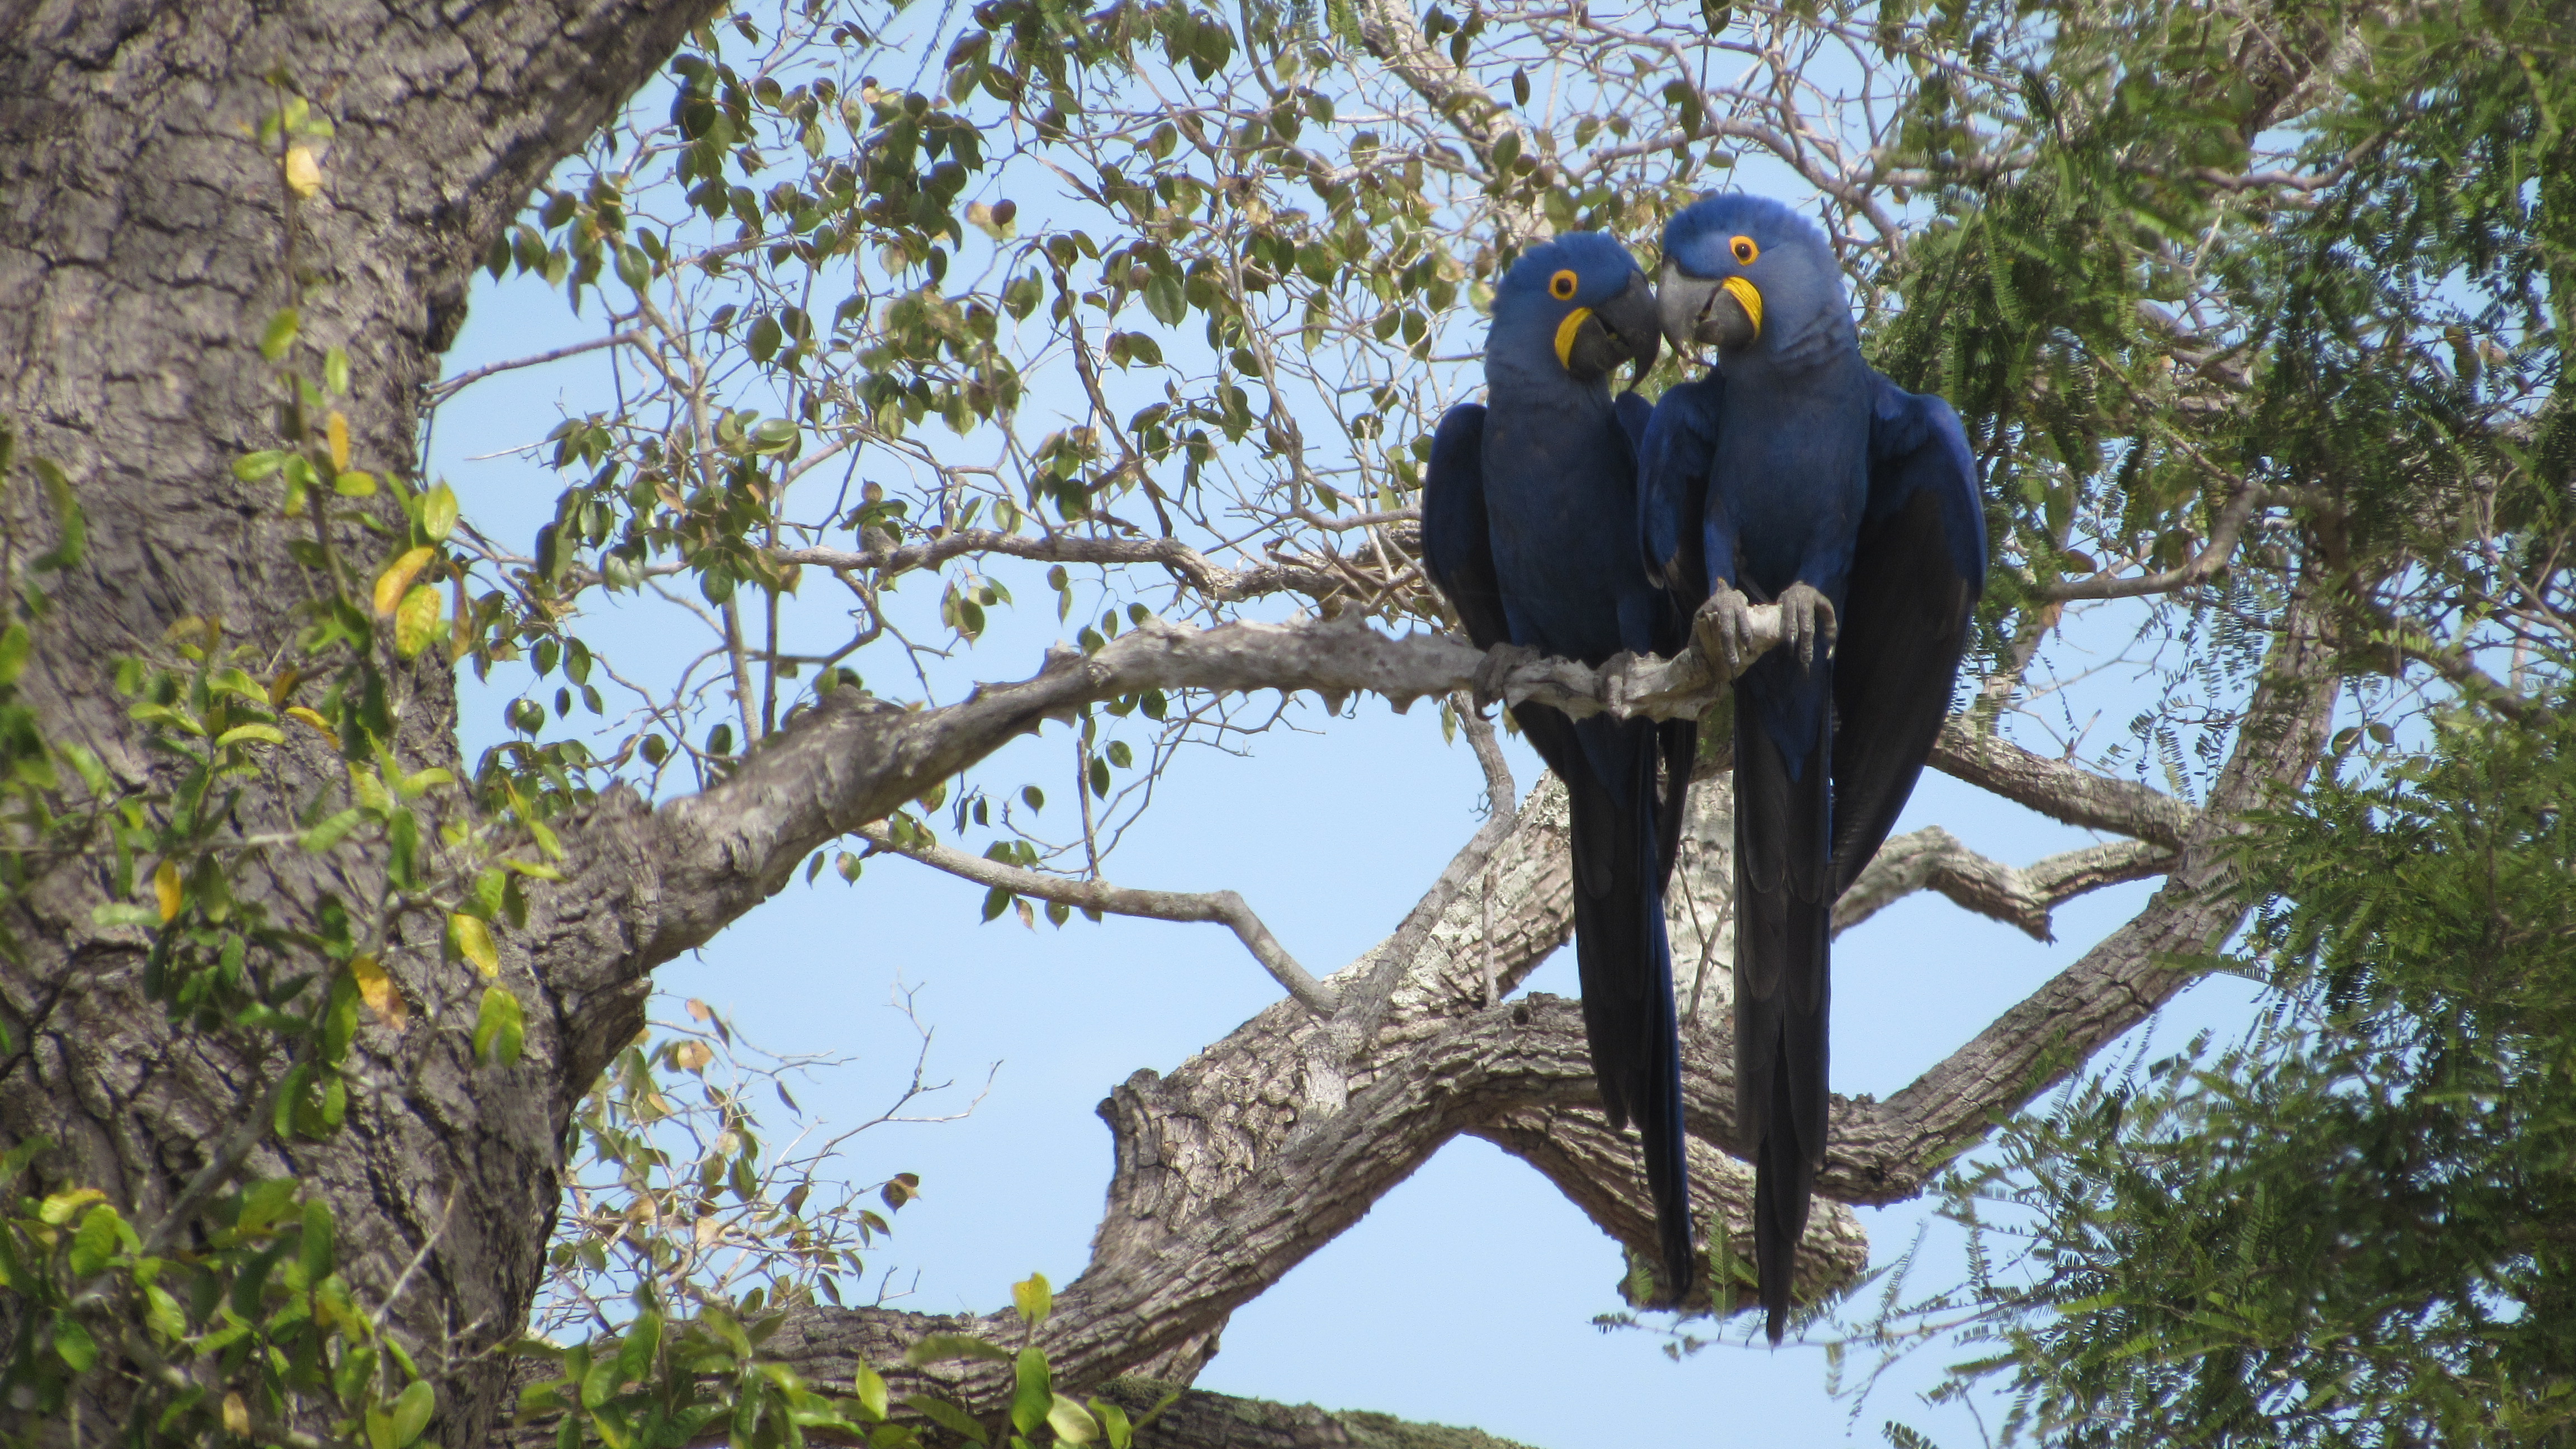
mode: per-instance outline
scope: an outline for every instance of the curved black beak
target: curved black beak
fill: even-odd
[[[1761,334],[1761,294],[1746,277],[1734,276],[1716,280],[1688,276],[1668,259],[1664,264],[1658,287],[1662,331],[1678,350],[1687,352],[1696,346],[1714,345],[1723,353],[1751,345]]]
[[[1635,363],[1634,379],[1641,382],[1661,353],[1661,320],[1652,288],[1642,273],[1633,274],[1624,289],[1595,308],[1582,309],[1567,318],[1570,335],[1563,344],[1562,361],[1569,371],[1581,377],[1605,376],[1622,363]]]

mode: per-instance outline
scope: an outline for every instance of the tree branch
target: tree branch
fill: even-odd
[[[1354,612],[1339,619],[1282,625],[1236,622],[1204,630],[1152,619],[1088,656],[1059,646],[1029,681],[980,687],[960,705],[914,711],[839,689],[762,742],[711,788],[646,812],[630,792],[614,791],[560,834],[599,841],[595,853],[575,848],[584,888],[553,893],[586,917],[605,901],[621,918],[622,948],[604,955],[589,949],[535,953],[550,982],[575,994],[611,990],[698,944],[783,886],[806,853],[892,811],[1017,737],[1071,716],[1086,704],[1159,689],[1316,691],[1334,709],[1353,692],[1381,693],[1403,710],[1416,698],[1469,688],[1485,654],[1454,637],[1417,633],[1394,639],[1372,629]],[[1518,666],[1505,677],[1507,699],[1549,704],[1571,715],[1694,717],[1716,699],[1716,684],[1693,649],[1670,661],[1621,657],[1598,671],[1569,660],[1543,659]],[[1757,650],[1778,642],[1777,606],[1753,609]]]
[[[645,335],[641,330],[629,329],[598,338],[532,355],[490,364],[429,385],[424,391],[423,409],[435,408],[476,382],[507,371],[537,366],[594,351],[642,340]]]
[[[2095,774],[2062,761],[2047,759],[1975,727],[1963,716],[1953,716],[1944,725],[1929,760],[1935,768],[2062,822],[2127,835],[2167,849],[2179,849],[2196,816],[2189,804],[2142,785]]]
[[[2020,869],[1973,852],[1942,828],[1934,826],[1888,840],[1835,905],[1833,929],[1838,936],[1908,894],[1930,889],[1968,910],[2015,926],[2041,942],[2053,941],[2050,918],[2053,906],[2077,895],[2113,884],[2162,874],[2173,866],[2172,851],[2136,840],[2106,843],[2050,857]]]
[[[2147,575],[2128,577],[2101,576],[2043,585],[2035,591],[2038,598],[2051,602],[2116,599],[2167,593],[2196,585],[2222,571],[2234,552],[2244,525],[2258,509],[2274,501],[2272,490],[2250,481],[2240,484],[2215,521],[2208,543],[2192,558],[2174,568]]]
[[[1314,978],[1284,949],[1239,894],[1231,890],[1201,893],[1129,889],[1098,880],[1082,880],[1023,869],[934,844],[898,840],[880,822],[861,826],[857,833],[879,848],[989,887],[1088,910],[1183,923],[1213,922],[1227,925],[1276,981],[1311,1012],[1328,1020],[1340,1009],[1340,995]]]
[[[1215,564],[1194,548],[1176,539],[1117,539],[1061,534],[1034,537],[985,529],[965,529],[924,542],[858,551],[814,547],[781,551],[776,557],[785,564],[819,567],[836,573],[881,570],[890,574],[939,565],[966,555],[997,554],[1033,561],[1114,566],[1144,564],[1164,566],[1212,602],[1233,602],[1288,591],[1320,600],[1349,592],[1347,583],[1329,571],[1278,564],[1231,570]]]

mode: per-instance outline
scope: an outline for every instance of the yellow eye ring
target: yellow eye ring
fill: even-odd
[[[1569,269],[1560,269],[1551,276],[1548,287],[1551,296],[1559,300],[1570,300],[1575,296],[1579,281],[1576,273]]]
[[[1748,236],[1738,235],[1732,239],[1730,249],[1733,256],[1740,265],[1749,265],[1756,261],[1760,253],[1759,245]]]

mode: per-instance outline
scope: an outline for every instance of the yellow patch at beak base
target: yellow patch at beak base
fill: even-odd
[[[1758,288],[1743,276],[1730,276],[1723,280],[1721,287],[1739,303],[1750,321],[1756,338],[1760,335],[1763,319],[1763,302]]]
[[[1570,356],[1582,325],[1593,317],[1591,309],[1578,307],[1572,310],[1561,322],[1554,335],[1554,349],[1562,367],[1570,368]]]

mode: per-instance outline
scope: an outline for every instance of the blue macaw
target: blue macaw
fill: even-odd
[[[1784,206],[1750,196],[1703,197],[1668,223],[1658,294],[1665,332],[1680,350],[1714,343],[1720,364],[1701,380],[1672,387],[1654,409],[1642,442],[1639,525],[1648,571],[1690,612],[1703,652],[1738,669],[1749,650],[1748,602],[1780,604],[1785,646],[1759,659],[1735,682],[1737,948],[1734,968],[1738,1134],[1756,1164],[1756,1263],[1769,1340],[1782,1340],[1795,1255],[1826,1146],[1830,921],[1834,903],[1888,836],[1946,717],[1985,573],[1983,508],[1964,429],[1946,401],[1903,391],[1863,362],[1835,256],[1818,230]]]
[[[1636,446],[1650,407],[1631,390],[1613,401],[1608,375],[1626,361],[1643,377],[1659,353],[1659,317],[1648,281],[1621,245],[1604,235],[1583,232],[1531,248],[1497,286],[1484,362],[1489,403],[1450,409],[1435,434],[1424,498],[1425,563],[1475,644],[1490,651],[1477,693],[1488,700],[1511,663],[1541,653],[1598,664],[1624,652],[1675,653],[1688,638],[1689,617],[1639,569],[1635,552]],[[1662,894],[1678,844],[1681,808],[1697,737],[1693,721],[1576,719],[1530,703],[1513,710],[1523,733],[1567,786],[1571,806],[1576,946],[1588,1042],[1605,1111],[1615,1128],[1636,1122],[1655,1208],[1667,1298],[1678,1303],[1695,1276],[1680,1092],[1680,1058]]]

